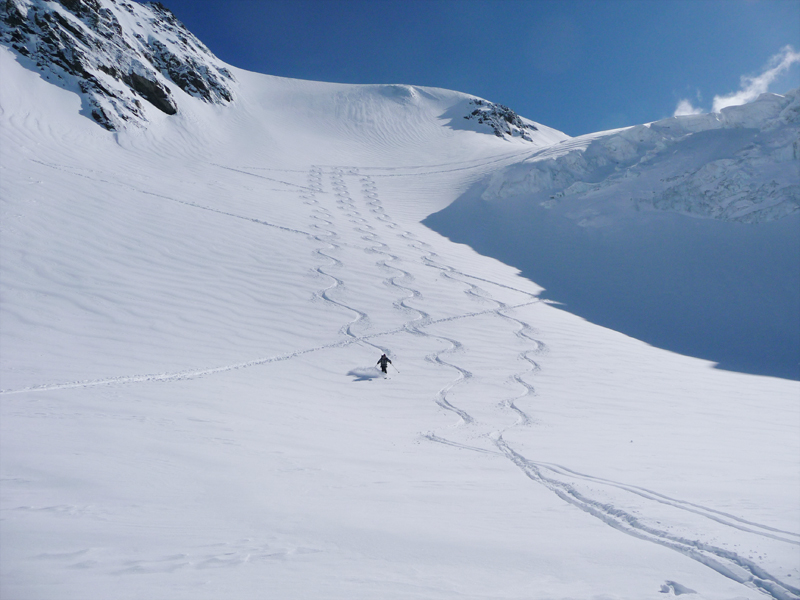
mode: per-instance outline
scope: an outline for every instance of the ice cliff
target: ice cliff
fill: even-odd
[[[491,202],[513,197],[525,197],[547,208],[569,201],[573,204],[568,215],[583,226],[601,226],[608,222],[609,205],[628,205],[638,210],[657,210],[672,211],[694,216],[744,222],[761,222],[779,219],[800,209],[800,97],[797,89],[784,95],[764,94],[750,104],[725,108],[719,113],[675,117],[643,125],[578,137],[544,149],[526,160],[494,174],[482,197]]]

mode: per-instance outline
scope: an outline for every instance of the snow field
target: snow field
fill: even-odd
[[[512,146],[425,124],[422,134],[361,87],[327,101],[329,86],[238,74],[242,102],[220,123],[210,118],[217,109],[191,104],[182,117],[133,136],[92,136],[93,125],[69,116],[51,123],[48,111],[70,98],[19,69],[2,90],[2,322],[0,569],[1,595],[16,598],[156,597],[181,598],[664,598],[663,590],[693,589],[701,599],[796,598],[800,571],[797,382],[713,370],[708,362],[667,353],[539,302],[540,287],[518,276],[516,270],[448,241],[417,223],[488,170],[513,159]],[[387,379],[371,377],[380,352],[388,352],[396,367]],[[20,121],[20,102],[34,92],[33,115]],[[353,113],[326,113],[350,107],[362,94],[364,107]],[[442,113],[413,109],[420,120]],[[412,102],[409,90],[395,89],[403,101]]]

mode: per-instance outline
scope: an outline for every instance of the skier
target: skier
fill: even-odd
[[[387,366],[388,364],[392,364],[392,361],[385,355],[387,354],[383,354],[376,364],[380,364],[382,372],[385,374],[387,373]]]

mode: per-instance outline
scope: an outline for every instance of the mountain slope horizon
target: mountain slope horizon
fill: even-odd
[[[177,109],[171,115],[146,99],[154,88],[131,76],[108,85],[106,124],[91,115],[94,91],[81,91],[80,77],[44,63],[31,27],[27,56],[4,41],[0,49],[0,597],[41,600],[79,598],[367,598],[656,600],[673,593],[708,600],[800,598],[799,382],[714,368],[714,362],[663,350],[560,309],[533,275],[486,255],[497,249],[454,243],[424,224],[435,217],[465,235],[510,234],[515,244],[532,225],[554,267],[581,277],[580,245],[571,256],[551,238],[573,225],[601,237],[639,221],[628,202],[614,203],[620,173],[606,159],[615,151],[642,183],[664,166],[662,158],[689,134],[623,145],[619,136],[648,134],[642,130],[572,138],[470,94],[409,85],[346,85],[294,80],[250,73],[210,58],[162,9],[109,0],[13,0],[5,5],[58,13],[68,26],[56,38],[85,52],[82,70],[94,76],[113,46],[125,55],[118,63],[159,86]],[[793,227],[779,183],[769,205],[714,206],[700,219],[642,204],[638,213],[708,227]],[[199,73],[224,73],[229,102],[179,86],[186,69],[160,69],[144,55],[159,44]],[[757,143],[743,156],[708,158],[746,162],[783,157],[783,134],[795,125],[781,122],[776,129],[744,127]],[[545,174],[566,173],[560,160],[572,164],[564,189],[532,190]],[[546,229],[523,221],[532,202],[539,218],[563,221]],[[762,210],[758,224],[723,220]],[[383,352],[393,360],[386,375],[374,365]],[[725,162],[716,183],[736,172]],[[93,55],[82,40],[100,44]]]
[[[291,122],[291,131],[272,131],[274,124],[247,122],[244,130],[263,127],[260,135],[307,149],[322,146],[322,156],[344,152],[338,136],[344,134],[356,144],[403,148],[412,142],[434,162],[453,156],[454,140],[480,148],[487,139],[453,136],[442,146],[432,142],[448,130],[481,132],[509,142],[531,142],[530,153],[513,145],[508,158],[519,152],[519,160],[492,171],[492,181],[463,197],[457,205],[439,205],[419,211],[420,218],[445,210],[425,222],[440,232],[514,266],[546,289],[544,297],[589,320],[669,350],[718,362],[721,368],[800,380],[800,277],[797,273],[798,226],[787,223],[748,227],[699,221],[703,219],[757,223],[779,221],[800,211],[800,180],[796,140],[800,135],[797,90],[784,97],[769,93],[744,107],[730,107],[717,114],[678,117],[646,125],[582,136],[564,145],[569,136],[515,115],[512,110],[466,94],[408,85],[354,86],[331,84],[319,95],[319,84],[273,78],[273,92],[260,100],[269,105],[292,93],[294,102],[306,97]],[[142,6],[120,4],[122,11],[102,10],[79,1],[74,12],[36,0],[8,4],[4,21],[24,24],[1,35],[23,60],[33,60],[53,74],[53,81],[78,92],[83,104],[98,107],[82,111],[108,129],[144,127],[180,110],[192,111],[190,98],[223,107],[235,101],[240,78],[254,77],[221,63],[161,4],[151,14]],[[108,48],[123,47],[127,57],[116,66]],[[608,225],[623,220],[629,234],[611,234]],[[627,202],[642,219],[617,208],[597,208]],[[116,74],[118,92],[99,82]],[[66,44],[85,47],[77,54],[58,49]],[[383,163],[373,154],[374,165],[397,164],[396,156]],[[231,127],[230,140],[248,138]],[[330,123],[347,124],[348,131],[330,129]],[[124,42],[117,44],[108,33],[118,32]],[[36,38],[61,40],[57,44],[36,42]],[[73,17],[72,30],[58,26]],[[665,214],[675,212],[694,218],[689,220]],[[312,125],[307,114],[323,117]],[[398,121],[416,126],[396,128]]]

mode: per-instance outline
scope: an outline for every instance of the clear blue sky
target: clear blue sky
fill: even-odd
[[[694,107],[711,110],[713,97],[738,91],[741,76],[757,76],[787,44],[800,53],[800,0],[222,0],[161,0],[167,7],[220,58],[234,66],[257,72],[294,78],[347,83],[401,83],[459,90],[507,105],[523,116],[574,135],[652,121],[672,115],[680,99],[688,99]],[[800,86],[800,61],[775,80],[768,90],[779,93]]]

